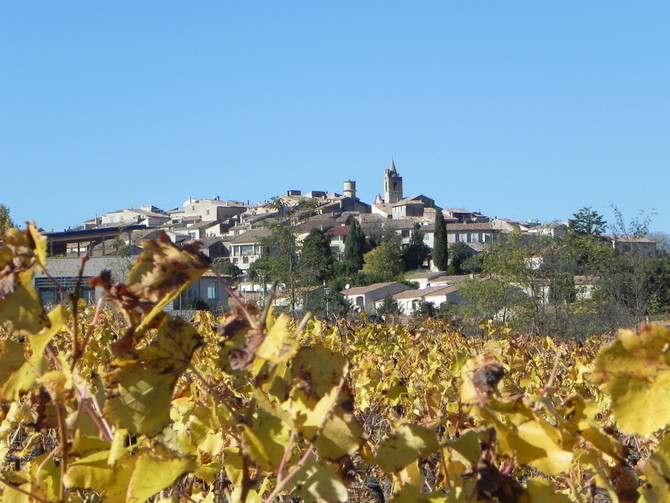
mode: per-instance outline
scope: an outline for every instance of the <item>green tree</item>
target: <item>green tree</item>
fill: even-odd
[[[453,270],[454,274],[464,274],[465,272],[464,265],[468,258],[470,258],[473,254],[472,249],[462,242],[459,242],[452,245],[450,249],[451,261],[451,267]]]
[[[352,303],[339,294],[339,289],[331,287],[322,288],[305,289],[303,296],[303,312],[309,311],[316,317],[321,318],[332,315],[341,316],[347,315],[352,309]]]
[[[234,283],[241,276],[242,270],[238,266],[234,264],[227,258],[218,257],[213,260],[212,265],[212,269],[221,275],[229,278],[227,282]]]
[[[447,232],[443,214],[438,210],[436,214],[434,229],[434,242],[432,256],[434,266],[440,271],[446,271],[448,266]]]
[[[334,259],[329,241],[319,229],[312,229],[303,241],[298,262],[298,267],[300,274],[301,284],[307,286],[321,285],[332,277]]]
[[[480,320],[494,320],[498,323],[503,324],[508,323],[513,316],[528,304],[529,299],[519,287],[500,277],[491,277],[484,279],[466,279],[459,288],[459,292],[468,302],[459,305],[457,311],[465,318],[472,321],[474,327],[478,326]]]
[[[403,271],[403,264],[399,247],[395,241],[384,241],[376,248],[370,251],[364,255],[364,263],[362,272],[377,281],[391,281],[398,277]]]
[[[402,254],[402,258],[404,265],[404,270],[409,271],[417,269],[421,267],[430,254],[430,249],[424,242],[424,234],[419,230],[417,229],[412,232],[408,246],[403,249]]]
[[[351,224],[345,240],[344,260],[356,266],[357,270],[361,269],[363,265],[363,256],[368,250],[368,246],[365,234],[356,220],[354,219]]]
[[[606,223],[604,217],[590,207],[584,207],[573,214],[573,218],[569,220],[569,229],[578,234],[585,235],[599,235],[605,233]]]
[[[261,265],[269,280],[280,283],[287,293],[291,313],[295,313],[297,297],[297,289],[299,285],[298,268],[298,253],[295,228],[291,224],[289,220],[284,220],[270,225],[271,234],[260,241],[267,252]]]
[[[381,305],[376,310],[379,316],[390,314],[391,315],[399,315],[403,314],[397,301],[390,296],[386,296],[383,300]]]
[[[12,220],[10,216],[10,212],[8,207],[4,205],[0,204],[0,234],[4,234],[9,228],[16,227]]]

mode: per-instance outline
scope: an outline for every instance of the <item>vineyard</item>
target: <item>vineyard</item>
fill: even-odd
[[[274,501],[445,502],[670,502],[670,385],[670,329],[649,325],[583,341],[560,341],[490,328],[485,337],[465,337],[446,323],[428,320],[418,328],[318,318],[298,321],[242,304],[222,318],[203,311],[187,322],[164,311],[178,295],[210,267],[195,246],[176,247],[165,236],[147,243],[124,283],[115,283],[106,272],[92,281],[105,292],[104,302],[89,307],[70,292],[71,304],[46,311],[33,286],[34,271],[46,263],[46,242],[31,224],[26,230],[10,229],[0,243],[0,487],[3,502],[269,502]]]

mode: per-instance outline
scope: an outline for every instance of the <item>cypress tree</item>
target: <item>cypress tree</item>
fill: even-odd
[[[361,269],[363,265],[363,256],[366,251],[367,253],[367,244],[365,235],[356,220],[352,220],[350,228],[345,239],[344,259],[356,266],[357,270]]]
[[[433,263],[439,271],[446,271],[448,264],[447,235],[446,226],[442,212],[439,209],[436,213],[434,232],[433,259]]]

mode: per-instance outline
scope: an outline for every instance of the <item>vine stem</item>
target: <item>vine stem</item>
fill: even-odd
[[[295,467],[289,472],[285,478],[279,480],[275,488],[271,493],[264,501],[264,503],[271,503],[297,473],[306,463],[315,447],[316,442],[323,432],[327,423],[331,417],[337,405],[337,401],[346,382],[348,374],[348,365],[341,378],[336,390],[333,403],[325,415],[314,437],[308,446],[305,452],[297,463]]]
[[[277,472],[277,476],[278,480],[281,480],[286,464],[288,457],[293,446],[296,434],[293,429],[290,434],[289,440],[284,450],[284,453]]]
[[[227,409],[229,413],[241,421],[242,419],[239,413],[232,408],[223,395],[220,394],[204,377],[193,365],[194,364],[189,364],[188,368],[201,382],[207,389],[219,402],[222,405]]]
[[[558,370],[558,368],[563,351],[563,348],[559,348],[556,353],[555,361],[548,381],[542,389],[541,392],[542,395],[546,395],[550,391],[553,386],[553,383],[556,377]]]
[[[60,501],[65,501],[65,486],[64,481],[68,463],[68,443],[66,435],[66,430],[67,426],[63,409],[62,404],[56,403],[56,408],[59,431],[59,436],[61,455],[60,471],[61,473],[59,487],[59,495]]]
[[[0,483],[4,484],[6,488],[9,488],[29,497],[33,500],[39,503],[49,503],[49,501],[45,499],[39,497],[17,486],[11,484],[2,478],[0,478]]]

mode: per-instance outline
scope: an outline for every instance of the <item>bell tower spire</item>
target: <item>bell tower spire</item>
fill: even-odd
[[[392,158],[389,168],[384,171],[384,202],[392,204],[400,201],[403,197],[402,177],[399,177],[393,160]]]

